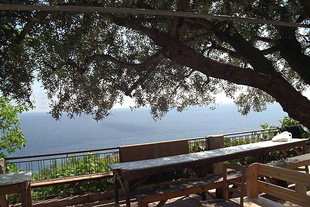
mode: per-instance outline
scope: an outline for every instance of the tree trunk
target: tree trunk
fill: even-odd
[[[286,80],[281,77],[275,77],[268,81],[274,83],[269,87],[263,88],[260,88],[270,95],[275,98],[277,102],[281,105],[284,111],[287,112],[290,117],[301,122],[303,125],[310,129],[310,103],[309,99],[304,96],[299,92],[294,89],[292,85],[289,84]]]

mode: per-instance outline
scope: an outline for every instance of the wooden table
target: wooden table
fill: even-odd
[[[206,151],[188,154],[152,159],[137,161],[120,163],[110,164],[109,167],[113,170],[115,187],[115,195],[116,205],[118,205],[118,191],[119,185],[123,188],[126,198],[126,206],[130,207],[130,194],[134,189],[130,188],[129,182],[136,179],[143,180],[151,175],[157,174],[178,169],[190,168],[195,169],[202,169],[207,166],[212,167],[214,163],[241,158],[249,156],[253,156],[254,157],[258,155],[267,154],[273,151],[290,149],[298,147],[305,147],[307,139],[292,139],[287,142],[277,142],[267,141],[236,146],[229,147]]]
[[[31,207],[32,205],[30,187],[31,172],[20,172],[16,173],[0,174],[0,206],[6,207],[8,204],[5,197],[6,194],[16,193],[20,193],[21,195],[21,206],[24,207]]]

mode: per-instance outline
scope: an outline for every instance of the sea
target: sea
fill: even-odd
[[[124,145],[153,142],[171,140],[187,138],[202,137],[209,135],[221,134],[249,130],[254,130],[261,129],[260,124],[267,123],[271,125],[278,126],[281,119],[287,115],[278,104],[269,105],[265,111],[261,112],[251,112],[245,116],[241,115],[234,104],[220,104],[213,110],[207,107],[191,107],[181,112],[174,110],[169,112],[159,120],[154,120],[151,115],[149,108],[144,108],[132,110],[127,108],[112,109],[111,115],[100,121],[95,121],[90,115],[83,115],[70,119],[64,114],[60,120],[55,120],[46,112],[31,112],[20,114],[21,126],[27,142],[25,147],[10,155],[10,157],[15,156],[36,155],[41,154],[62,152],[93,149],[115,147]]]

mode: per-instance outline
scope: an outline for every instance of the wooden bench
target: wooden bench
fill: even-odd
[[[288,201],[294,204],[305,206],[310,206],[310,196],[307,195],[307,187],[310,186],[310,175],[308,174],[299,172],[294,170],[282,168],[256,163],[249,166],[247,172],[247,196],[244,200],[244,207],[262,206],[269,207],[285,206],[285,204],[272,200],[262,196],[262,193],[276,198],[284,201]],[[270,177],[284,181],[295,184],[295,188],[294,190],[275,185],[259,179],[262,176]]]
[[[266,164],[272,166],[285,168],[290,169],[296,169],[306,171],[308,174],[309,172],[309,167],[308,167],[310,164],[310,153],[306,153],[308,154],[305,154],[293,157],[288,158],[281,160],[279,160],[268,163]],[[301,167],[305,167],[305,169],[300,169]]]
[[[243,198],[246,194],[245,189],[246,179],[245,175],[246,167],[238,164],[225,164],[224,167],[224,180],[225,184],[224,189],[224,196],[225,200],[229,200],[230,195],[229,197],[230,192],[234,193],[238,193],[240,195],[240,199],[239,202],[241,207],[243,206]],[[290,169],[295,169],[305,171],[306,173],[310,173],[309,172],[308,166],[310,165],[310,153],[306,154],[305,154],[280,160],[270,162],[265,165]],[[230,180],[226,178],[228,170],[232,170],[241,172],[241,176],[239,180],[237,182],[234,180]],[[229,184],[234,186],[234,188],[229,188]],[[305,167],[302,170],[301,167]],[[272,179],[269,178],[271,182]]]
[[[211,175],[203,178],[186,180],[174,183],[169,183],[165,185],[160,185],[156,187],[143,190],[139,190],[134,193],[134,196],[137,200],[139,207],[147,207],[149,203],[159,201],[157,207],[163,206],[167,200],[172,198],[189,195],[191,194],[204,193],[208,192],[209,190],[223,188],[224,186],[223,175]],[[238,182],[240,179],[240,174],[236,173],[229,173],[227,180]]]

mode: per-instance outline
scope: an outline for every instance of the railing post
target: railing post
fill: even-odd
[[[212,136],[208,136],[207,138],[208,142],[208,150],[218,149],[220,148],[224,148],[224,136],[222,135],[216,135]],[[214,165],[213,172],[215,174],[222,174],[224,173],[223,168],[223,162],[219,162]],[[217,189],[216,190],[216,197],[219,198],[224,198],[224,195],[223,188],[219,188]]]
[[[218,149],[220,148],[224,148],[224,136],[222,135],[215,135],[211,136],[208,136],[207,139],[208,146],[208,150]],[[213,173],[218,174],[222,174],[223,172],[223,163],[221,162],[219,163],[217,163],[214,168]]]

